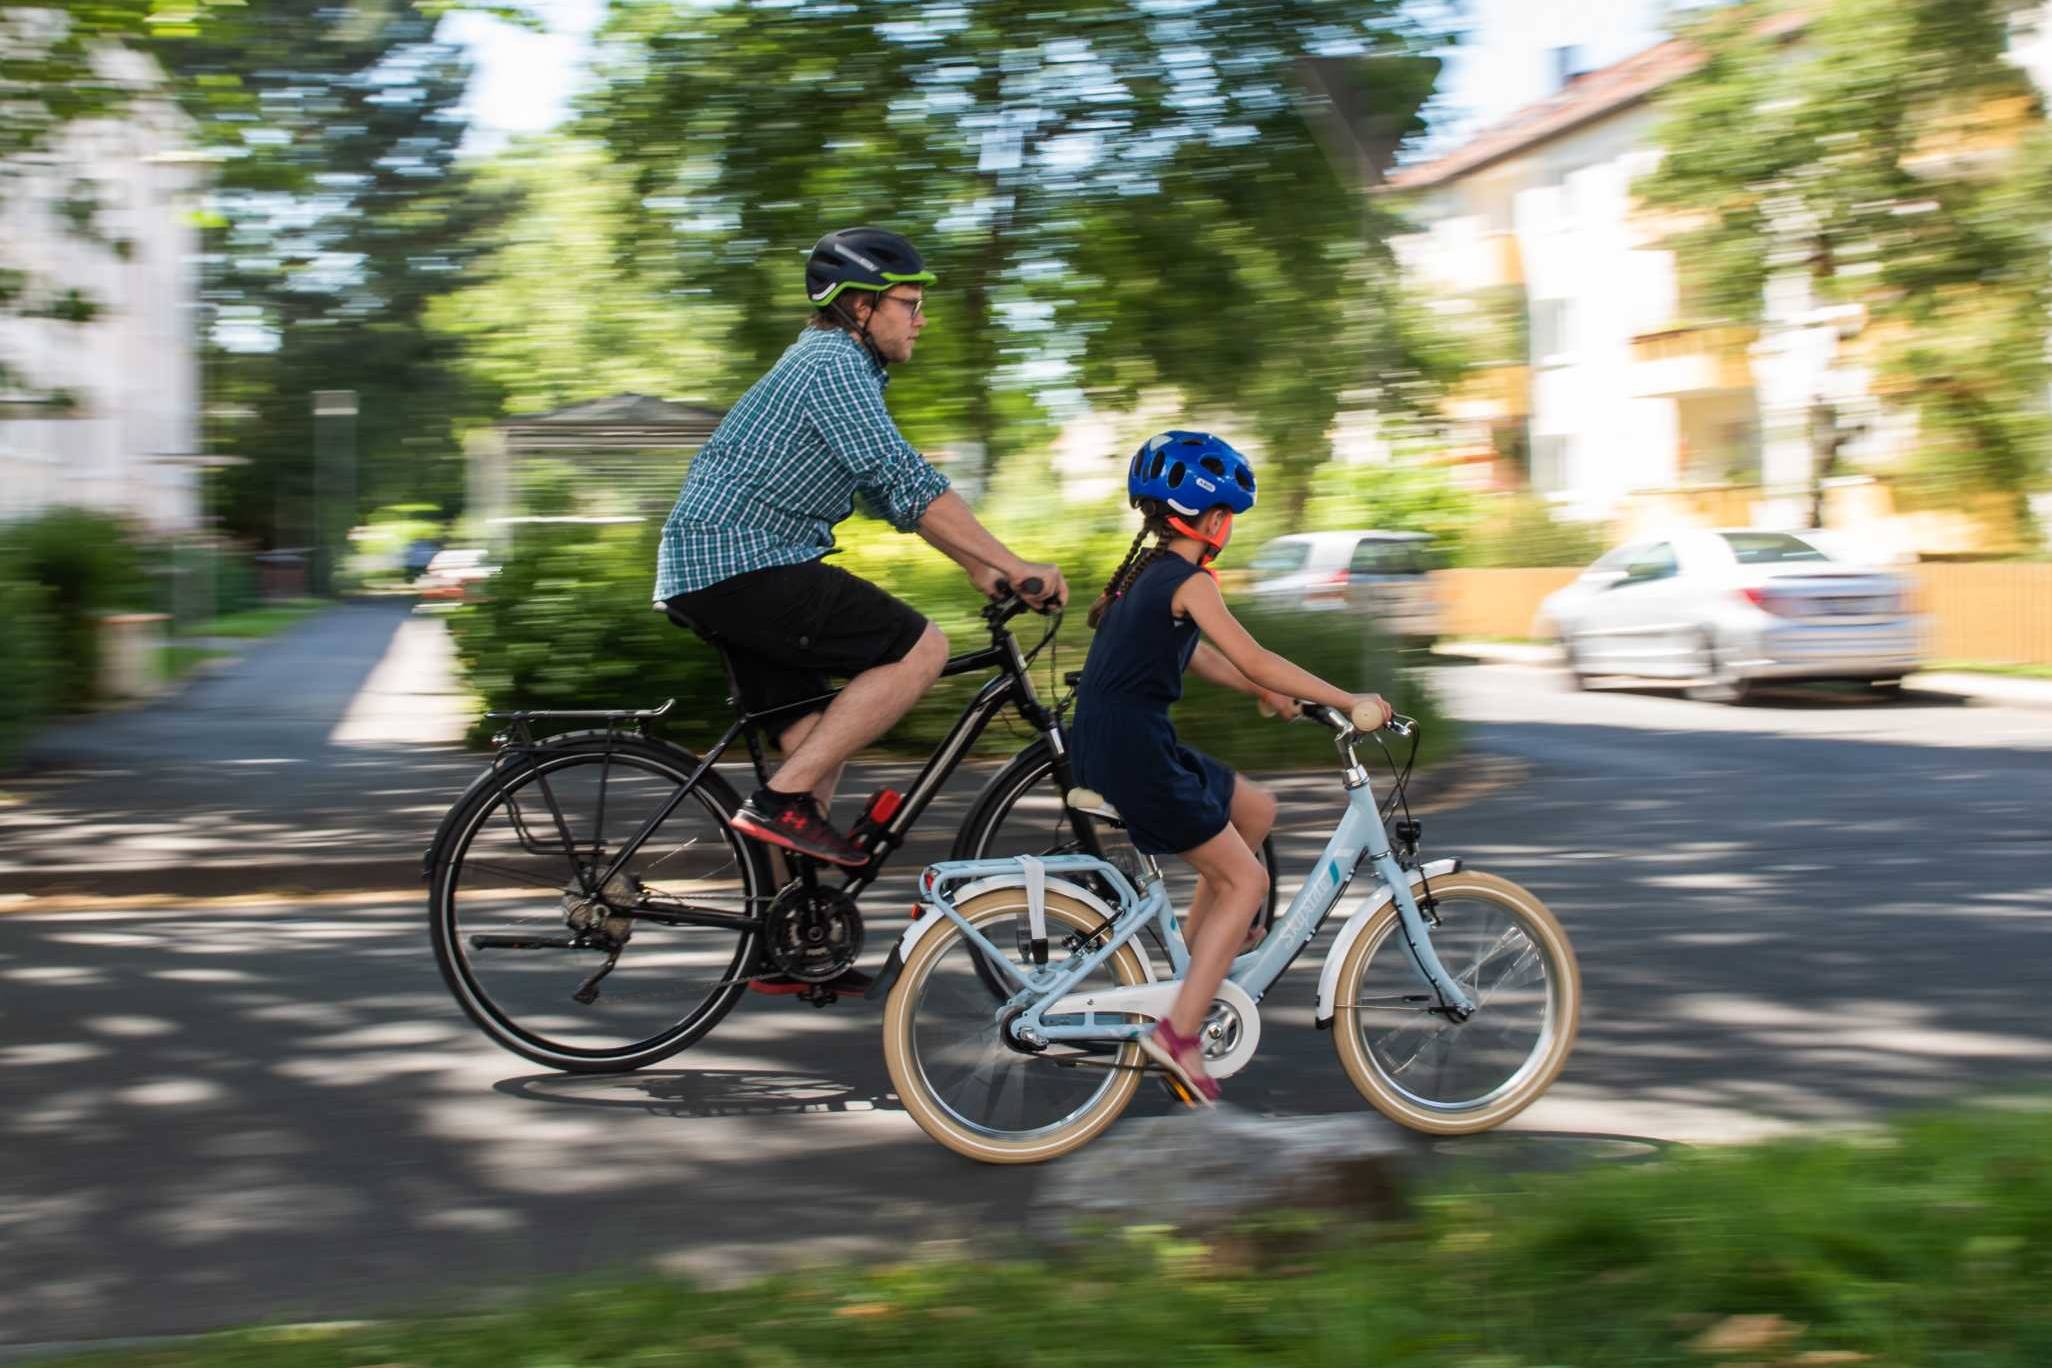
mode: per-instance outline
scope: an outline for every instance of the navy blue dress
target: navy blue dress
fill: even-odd
[[[1178,555],[1162,555],[1152,561],[1102,617],[1086,659],[1071,731],[1074,771],[1080,783],[1101,793],[1120,813],[1136,848],[1147,854],[1182,853],[1202,844],[1228,826],[1235,773],[1222,763],[1179,743],[1167,711],[1181,697],[1183,676],[1201,635],[1195,621],[1174,616],[1170,603],[1182,583],[1202,570]]]

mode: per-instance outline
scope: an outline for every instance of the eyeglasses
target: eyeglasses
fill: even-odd
[[[914,319],[921,317],[923,310],[923,296],[915,297],[888,295],[887,294],[880,297],[885,300],[902,304],[908,307],[910,317]]]

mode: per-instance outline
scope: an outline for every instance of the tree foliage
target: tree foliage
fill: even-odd
[[[1706,308],[1730,318],[1757,320],[1770,278],[1781,271],[1806,271],[1823,300],[1862,305],[1867,326],[1854,354],[1873,365],[1883,397],[1920,415],[1918,458],[1941,488],[2017,490],[2043,471],[2049,435],[2044,413],[2047,308],[2052,306],[2052,240],[2043,211],[2052,183],[2052,152],[2035,87],[2006,56],[2014,4],[2004,0],[1834,0],[1823,6],[1751,4],[1712,16],[1692,33],[1706,63],[1665,97],[1664,161],[1642,191],[1650,202],[1680,211],[1690,226],[1678,243],[1684,267]]]
[[[521,208],[484,230],[468,285],[435,299],[426,316],[432,329],[453,341],[462,371],[514,412],[533,412],[626,392],[692,399],[707,399],[724,379],[715,336],[727,312],[711,300],[688,301],[667,288],[672,276],[663,249],[633,230],[638,214],[626,177],[591,143],[547,137],[516,142],[478,171],[478,189],[487,196],[515,195]]]
[[[1027,9],[991,0],[926,9],[867,2],[681,8],[662,0],[618,0],[603,37],[602,81],[586,107],[590,126],[633,175],[652,233],[673,244],[679,288],[732,305],[730,388],[746,383],[788,343],[806,308],[799,290],[803,253],[824,229],[868,220],[912,234],[939,274],[919,362],[892,391],[914,439],[964,436],[1001,453],[1019,446],[1025,396],[1122,398],[1167,385],[1204,411],[1235,415],[1291,470],[1320,460],[1338,395],[1371,379],[1381,358],[1371,348],[1405,336],[1358,326],[1345,303],[1381,266],[1386,224],[1365,209],[1319,136],[1334,120],[1331,98],[1306,81],[1304,62],[1323,58],[1367,73],[1357,100],[1399,136],[1413,127],[1431,83],[1430,36],[1398,0],[1232,0],[1202,5],[1086,0]]]
[[[221,14],[198,34],[157,48],[201,119],[202,135],[221,157],[207,236],[203,294],[208,313],[210,441],[252,462],[230,479],[227,515],[232,528],[272,542],[333,544],[360,509],[401,502],[457,503],[462,486],[455,428],[494,407],[458,370],[453,342],[424,326],[429,303],[461,284],[482,246],[481,233],[512,204],[511,195],[481,193],[455,158],[466,124],[459,108],[470,70],[457,49],[434,40],[439,7],[404,4],[336,8],[322,0],[270,0]],[[351,452],[330,450],[326,469],[318,460],[311,398],[316,390],[354,390],[358,400]]]

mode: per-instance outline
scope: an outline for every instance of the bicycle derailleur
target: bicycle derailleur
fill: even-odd
[[[639,879],[624,873],[615,876],[603,889],[588,897],[579,892],[567,892],[563,898],[566,927],[574,933],[577,947],[603,950],[606,954],[605,962],[572,993],[573,1000],[584,1005],[592,1004],[599,995],[599,984],[616,966],[621,953],[633,934],[633,918],[619,911],[616,904],[638,902],[643,892]]]
[[[824,986],[854,966],[863,945],[864,925],[854,899],[842,890],[794,882],[780,892],[765,915],[765,952],[777,971],[809,986],[798,996],[818,1008],[831,1005],[839,995]]]

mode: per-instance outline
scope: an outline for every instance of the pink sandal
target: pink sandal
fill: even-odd
[[[1188,1106],[1207,1106],[1216,1103],[1221,1095],[1220,1084],[1207,1074],[1192,1074],[1180,1061],[1179,1056],[1194,1053],[1202,1057],[1201,1046],[1197,1038],[1181,1035],[1168,1020],[1160,1020],[1151,1031],[1139,1037],[1137,1041],[1143,1053],[1162,1067],[1181,1088]]]

